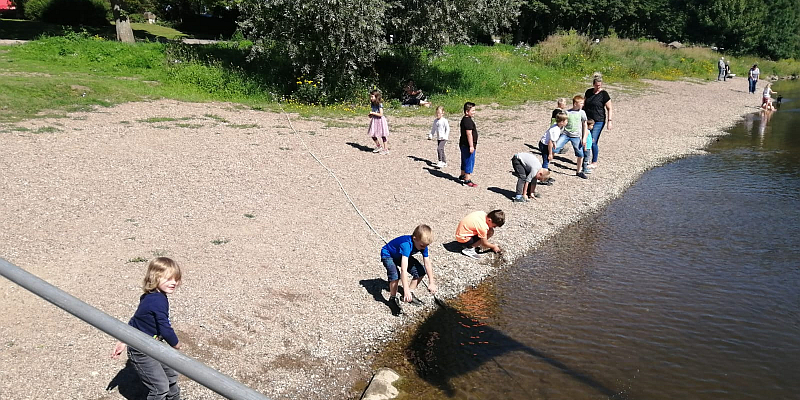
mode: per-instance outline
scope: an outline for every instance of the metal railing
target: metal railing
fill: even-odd
[[[62,290],[9,262],[0,257],[0,274],[4,277],[100,330],[110,335],[132,347],[169,366],[185,376],[212,390],[225,398],[233,400],[270,400],[269,398],[212,368],[169,347],[136,329],[87,304]]]

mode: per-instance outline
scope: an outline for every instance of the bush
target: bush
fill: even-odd
[[[105,26],[109,24],[110,2],[102,0],[27,0],[24,5],[25,12],[25,16],[30,19],[61,25],[78,26],[82,25],[89,26]]]

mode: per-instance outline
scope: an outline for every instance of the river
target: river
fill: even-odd
[[[400,384],[403,398],[424,399],[779,399],[800,398],[800,226],[800,100],[800,84],[782,81],[774,88],[785,97],[780,111],[755,113],[730,130],[731,134],[710,145],[707,154],[688,157],[648,171],[624,195],[596,214],[570,226],[540,248],[433,313],[407,341],[407,347],[389,353],[380,361],[399,370],[405,378]]]

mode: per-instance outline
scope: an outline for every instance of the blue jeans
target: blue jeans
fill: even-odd
[[[584,157],[584,155],[581,143],[581,137],[572,138],[565,134],[561,134],[557,141],[553,152],[556,154],[565,146],[567,142],[571,143],[573,147],[575,156],[580,158]]]
[[[547,169],[548,169],[549,165],[549,150],[548,145],[543,144],[541,141],[538,144],[538,148],[540,151],[542,155],[542,168]]]
[[[756,86],[757,80],[749,79],[749,93],[755,93],[756,91]]]
[[[401,266],[402,256],[397,258],[382,258],[381,260],[387,271],[387,278],[389,282],[392,282],[400,279],[399,272],[400,264]],[[426,275],[425,267],[413,256],[408,258],[407,272],[415,279],[421,278]]]
[[[592,129],[591,128],[591,133],[593,141],[591,148],[591,153],[592,163],[596,163],[598,159],[598,154],[599,150],[598,145],[600,135],[604,127],[605,121],[596,121]]]

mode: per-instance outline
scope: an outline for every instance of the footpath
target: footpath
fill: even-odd
[[[361,395],[351,388],[372,377],[374,356],[399,332],[426,314],[435,303],[423,287],[418,292],[426,307],[406,306],[407,314],[393,317],[386,302],[386,277],[378,255],[383,242],[356,213],[334,180],[307,151],[305,145],[335,173],[361,212],[385,239],[409,233],[421,222],[433,227],[435,239],[431,252],[441,296],[451,298],[544,242],[559,244],[558,230],[599,209],[619,195],[646,170],[679,157],[697,153],[746,113],[755,112],[760,99],[747,93],[746,79],[723,82],[654,82],[638,93],[608,86],[614,106],[614,126],[600,135],[600,165],[587,181],[574,176],[574,158],[568,151],[552,168],[555,185],[536,188],[542,197],[526,204],[509,201],[515,185],[510,159],[514,153],[533,150],[548,124],[555,100],[507,110],[480,104],[474,117],[480,134],[473,188],[458,185],[458,123],[462,110],[447,110],[452,140],[447,144],[448,168],[437,170],[435,142],[425,139],[433,120],[433,110],[417,117],[397,118],[389,110],[390,155],[372,154],[366,116],[339,119],[286,117],[282,114],[250,110],[232,104],[162,101],[126,104],[58,118],[40,118],[0,127],[4,155],[0,162],[0,256],[125,322],[137,306],[145,259],[164,254],[184,264],[184,285],[170,298],[172,322],[187,353],[274,399],[348,399]],[[115,340],[4,280],[0,280],[0,335],[0,399],[132,399],[139,389],[132,370],[108,357]],[[494,237],[505,252],[477,261],[446,249],[460,218],[473,210],[504,209],[507,221]],[[195,383],[184,379],[181,384],[186,399],[215,399],[220,397]],[[36,377],[37,385],[19,385]]]

